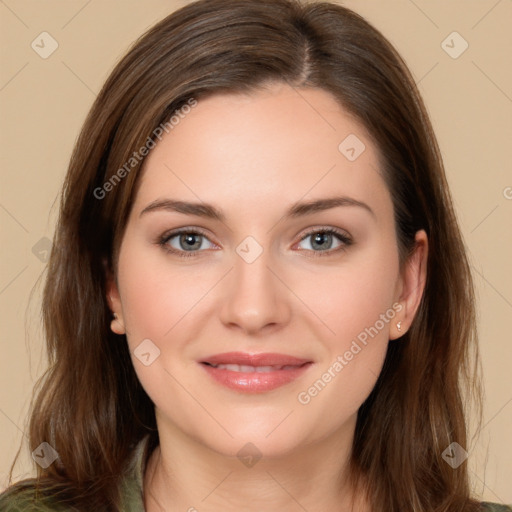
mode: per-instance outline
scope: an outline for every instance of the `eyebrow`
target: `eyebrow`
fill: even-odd
[[[159,199],[152,202],[141,211],[139,217],[151,212],[160,211],[168,211],[197,216],[217,220],[221,222],[225,222],[225,215],[213,205],[206,203],[189,202],[170,199]],[[297,202],[290,207],[285,214],[284,217],[296,218],[338,207],[348,206],[359,207],[367,211],[375,218],[375,212],[365,203],[356,199],[344,196],[338,197],[326,198],[304,202]]]

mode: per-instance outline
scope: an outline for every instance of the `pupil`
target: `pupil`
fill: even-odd
[[[187,247],[192,248],[193,248],[198,245],[198,241],[194,241],[197,236],[198,235],[190,234],[186,234],[181,236],[181,241],[185,243]]]
[[[330,245],[327,243],[328,237],[330,237],[330,234],[326,233],[317,233],[314,238],[314,244],[316,244],[321,248],[325,248],[323,247]]]

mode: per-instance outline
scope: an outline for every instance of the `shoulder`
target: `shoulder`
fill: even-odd
[[[72,512],[69,508],[61,505],[54,499],[50,497],[41,495],[34,483],[24,481],[23,485],[17,484],[9,488],[0,494],[0,511],[5,512]]]
[[[58,494],[54,485],[50,484],[38,486],[36,478],[30,478],[16,483],[0,493],[0,512],[77,512],[78,509],[70,505],[63,504],[61,499],[62,491]],[[125,512],[139,512],[144,510],[142,487],[143,483],[143,476],[147,459],[152,447],[149,435],[137,443],[123,473],[119,478],[121,509]],[[45,487],[46,491],[42,492]]]
[[[510,505],[499,504],[495,503],[483,502],[482,505],[482,512],[512,512],[512,506]]]

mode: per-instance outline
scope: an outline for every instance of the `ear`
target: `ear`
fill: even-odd
[[[126,333],[121,300],[116,278],[112,271],[104,264],[106,279],[106,299],[113,316],[111,323],[111,330],[115,333],[121,335]]]
[[[421,230],[416,233],[415,240],[415,246],[412,253],[408,257],[398,283],[396,293],[396,301],[402,305],[402,308],[395,318],[390,330],[390,339],[397,339],[404,335],[410,327],[413,321],[422,298],[426,280],[428,253],[428,238],[424,230]],[[400,329],[396,326],[399,322]]]

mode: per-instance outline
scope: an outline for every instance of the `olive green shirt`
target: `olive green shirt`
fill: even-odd
[[[125,476],[121,482],[122,512],[144,512],[143,495],[142,491],[143,487],[143,482],[145,453],[148,437],[146,437],[137,446],[129,462]],[[0,512],[69,512],[70,508],[63,505],[59,505],[56,501],[50,498],[36,499],[34,487],[28,487],[18,493],[14,493],[9,489],[0,495]],[[512,512],[512,506],[488,503],[482,503],[482,512]]]

